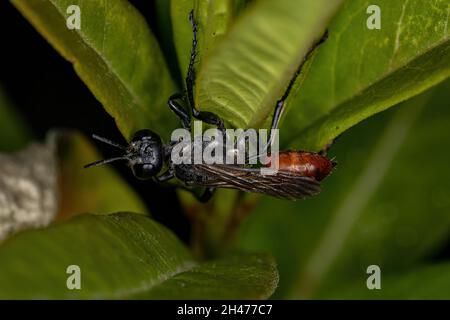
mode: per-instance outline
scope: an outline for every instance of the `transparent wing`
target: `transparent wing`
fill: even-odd
[[[232,188],[247,192],[262,193],[280,198],[293,200],[305,198],[320,193],[320,183],[312,178],[306,177],[287,171],[280,171],[273,175],[262,175],[259,169],[242,167],[233,165],[215,165],[198,164],[192,165],[192,169],[205,178],[198,184],[207,187]]]

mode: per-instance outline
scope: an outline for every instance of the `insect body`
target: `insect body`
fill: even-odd
[[[175,177],[182,181],[188,186],[196,186],[205,187],[205,193],[198,198],[202,201],[208,200],[216,188],[232,188],[247,192],[261,193],[291,200],[300,199],[317,194],[320,190],[320,182],[329,175],[336,163],[317,153],[297,151],[287,151],[278,153],[279,167],[276,173],[268,175],[263,175],[260,169],[249,165],[196,163],[192,164],[174,164],[170,158],[175,144],[164,144],[159,136],[150,130],[146,129],[136,132],[128,146],[123,146],[104,138],[94,135],[94,138],[123,150],[124,156],[98,161],[84,167],[91,167],[119,160],[126,160],[137,178],[144,179],[152,179],[157,182],[165,182]],[[190,63],[186,79],[187,101],[190,108],[190,112],[180,103],[186,99],[185,94],[175,94],[168,99],[168,106],[180,118],[183,128],[191,130],[191,116],[206,123],[213,125],[224,133],[225,129],[223,121],[215,114],[208,112],[198,111],[195,106],[193,91],[195,80],[194,63],[196,55],[197,33],[197,27],[191,11],[190,18],[194,34]],[[277,102],[272,121],[268,144],[269,146],[272,139],[272,130],[277,128],[284,108],[284,104],[303,65],[316,47],[325,39],[321,39],[309,52],[304,58],[282,97]],[[274,160],[273,156],[269,156],[267,167]],[[159,174],[165,164],[168,169],[160,175]]]
[[[279,170],[301,175],[307,177],[313,178],[318,181],[321,181],[328,176],[336,165],[336,162],[325,157],[317,153],[298,151],[285,151],[278,154]],[[270,156],[267,166],[270,167],[272,163]]]

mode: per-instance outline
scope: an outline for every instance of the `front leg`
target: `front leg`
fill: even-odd
[[[202,193],[200,194],[195,191],[196,190],[189,187],[195,187],[195,184],[186,183],[186,186],[180,188],[192,194],[196,199],[198,201],[202,203],[206,203],[207,202],[211,199],[215,192],[216,188],[214,187],[206,187]]]
[[[174,178],[174,173],[172,168],[169,168],[168,170],[164,172],[161,176],[158,176],[153,178],[154,182],[161,183],[166,182]]]
[[[192,107],[192,111],[193,117],[201,121],[211,125],[215,126],[223,133],[225,133],[225,126],[223,120],[215,114],[211,112],[203,111],[199,111]]]
[[[213,196],[216,189],[213,187],[207,187],[201,195],[198,195],[194,194],[198,201],[204,203],[208,202],[212,197]]]
[[[179,102],[178,104],[178,100],[182,100],[184,97],[181,93],[176,93],[169,98],[168,103],[169,108],[179,117],[182,123],[183,128],[186,129],[190,130],[191,128],[191,122],[189,113],[186,110]]]
[[[213,195],[215,191],[215,187],[206,187],[202,194],[200,194],[196,193],[193,189],[186,187],[189,186],[195,186],[194,182],[188,183],[190,182],[185,182],[186,186],[178,186],[178,188],[181,188],[193,194],[196,199],[200,202],[205,203],[209,201]],[[164,172],[161,176],[155,177],[153,179],[154,182],[159,183],[163,183],[168,181],[175,177],[174,170],[173,168],[169,168],[168,170]]]

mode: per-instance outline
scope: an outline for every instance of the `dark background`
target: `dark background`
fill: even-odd
[[[2,0],[0,4],[0,34],[2,45],[0,60],[0,84],[37,139],[43,139],[49,129],[59,127],[76,129],[88,136],[94,133],[107,137],[115,141],[125,143],[112,118],[104,111],[102,106],[75,73],[71,64],[62,58],[46,41],[8,1]],[[188,241],[190,229],[189,222],[183,213],[174,190],[170,188],[162,188],[150,182],[135,180],[127,166],[120,165],[113,165],[119,173],[134,187],[146,204],[153,217],[175,231],[182,240]],[[131,2],[145,17],[154,31],[157,27],[153,22],[157,21],[151,16],[155,14],[153,1],[145,0],[132,0]],[[114,151],[107,147],[96,144],[105,157],[112,156]]]

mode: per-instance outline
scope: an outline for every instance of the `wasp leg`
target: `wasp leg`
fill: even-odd
[[[333,144],[335,143],[338,138],[339,140],[340,135],[337,136],[337,137],[333,139],[321,149],[318,153],[320,155],[325,157],[326,155],[327,157],[328,152]]]
[[[179,188],[186,191],[190,193],[200,202],[205,203],[209,201],[213,195],[216,189],[215,187],[206,187],[204,191],[200,194],[195,191],[196,190],[187,186],[195,186],[192,184],[186,183],[186,186],[176,186],[176,188]]]
[[[161,176],[154,177],[154,181],[158,183],[162,183],[172,179],[173,177],[174,179],[174,173],[172,169],[168,169],[168,170],[164,172]]]
[[[210,112],[198,111],[195,105],[193,90],[195,85],[195,70],[194,66],[197,54],[197,47],[198,39],[197,41],[198,26],[194,18],[193,9],[189,15],[189,19],[191,23],[193,34],[192,46],[189,64],[186,80],[186,86],[188,99],[192,114],[193,117],[204,122],[215,126],[224,133],[225,130],[224,123],[222,119],[215,114]]]
[[[328,37],[328,31],[325,31],[324,35],[322,36],[320,40],[315,43],[309,50],[302,60],[294,75],[290,81],[284,93],[280,99],[276,102],[276,106],[273,114],[268,143],[266,144],[269,146],[272,140],[272,131],[278,128],[282,113],[283,113],[286,99],[287,99],[294,85],[296,80],[301,72],[305,63],[309,60],[313,53],[315,49],[325,42]]]
[[[332,140],[332,141],[324,146],[318,153],[320,155],[324,157],[326,157],[331,146],[334,142],[334,140]]]
[[[198,201],[205,203],[209,201],[213,195],[216,189],[213,187],[207,187],[201,195],[195,194],[194,192],[194,194]]]
[[[180,118],[183,128],[190,130],[191,128],[190,114],[187,111],[177,100],[183,100],[184,96],[180,93],[177,93],[169,97],[168,104],[169,108]]]

